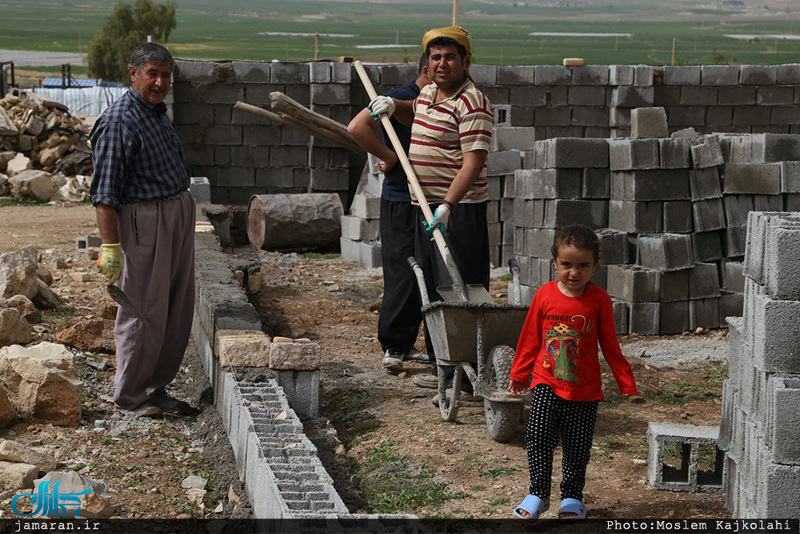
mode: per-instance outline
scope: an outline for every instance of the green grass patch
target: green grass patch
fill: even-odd
[[[358,444],[356,440],[359,436],[367,435],[380,426],[378,419],[367,410],[376,401],[367,389],[349,388],[336,388],[329,391],[323,390],[324,398],[321,403],[320,408],[321,415],[328,418],[333,426],[340,432],[344,432],[343,438],[348,435],[352,438],[344,441],[351,448]],[[364,436],[363,440],[370,439]]]
[[[434,480],[434,471],[415,463],[411,457],[397,452],[397,442],[387,441],[368,450],[364,461],[359,467],[358,473],[362,493],[367,513],[417,513],[424,506],[433,506],[440,505],[449,500],[464,497],[464,494],[450,491],[446,482]]]
[[[492,278],[492,281],[498,281],[509,282],[513,280],[513,276],[510,272],[505,274],[498,277]]]
[[[40,206],[48,204],[38,200],[34,198],[22,195],[12,197],[4,198],[0,198],[0,207],[23,206]]]

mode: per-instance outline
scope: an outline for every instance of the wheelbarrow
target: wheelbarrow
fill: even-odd
[[[463,377],[465,373],[473,386],[474,393],[483,397],[485,418],[488,432],[495,441],[506,442],[514,436],[526,401],[530,399],[530,393],[519,396],[511,395],[509,388],[509,377],[516,347],[528,310],[520,301],[519,291],[518,266],[513,259],[508,262],[514,279],[513,304],[497,304],[493,302],[451,301],[430,301],[421,267],[413,258],[409,259],[419,287],[422,304],[422,309],[436,358],[439,408],[442,418],[447,421],[456,421]],[[451,386],[451,398],[447,397],[448,381],[444,373],[447,365],[455,368]]]

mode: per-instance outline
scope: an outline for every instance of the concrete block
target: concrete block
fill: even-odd
[[[688,139],[684,138],[662,138],[658,140],[659,146],[659,160],[662,169],[683,169],[690,168],[691,164],[690,157],[690,145]]]
[[[372,219],[368,220],[352,216],[342,216],[341,220],[342,232],[342,237],[355,241],[370,240],[375,240],[379,238],[379,219]]]
[[[534,71],[534,85],[541,86],[547,86],[570,85],[572,78],[572,72],[569,67],[554,65],[536,65]]]
[[[638,242],[639,264],[643,267],[661,271],[671,271],[689,268],[694,265],[694,256],[690,236],[679,234],[663,234],[659,236],[639,236]]]
[[[717,166],[700,169],[694,169],[689,171],[689,179],[691,198],[693,201],[710,199],[722,197],[721,182]]]
[[[712,329],[719,329],[722,323],[719,313],[719,296],[713,298],[709,298],[689,301],[689,326],[690,330],[696,330],[697,328]]]
[[[587,86],[577,86],[573,84],[569,89],[567,102],[569,106],[573,106],[573,120],[575,116],[576,107],[589,106],[606,106],[606,86]],[[607,125],[607,119],[599,124],[600,125]],[[597,110],[602,112],[606,117],[604,110]]]
[[[681,269],[683,270],[670,271],[661,273],[660,295],[657,299],[663,303],[686,301],[689,299],[689,273],[690,269]],[[688,308],[687,310],[687,322],[688,320]]]
[[[719,230],[704,232],[696,232],[691,235],[694,258],[695,262],[709,262],[718,260],[725,257],[722,240],[724,236]]]
[[[720,294],[720,285],[717,265],[714,263],[698,263],[688,270],[689,280],[689,299],[700,299],[718,297]]]
[[[765,470],[763,481],[759,488],[766,493],[764,506],[753,515],[745,516],[746,517],[796,518],[800,509],[800,466],[789,466],[785,465],[769,464]]]
[[[347,261],[360,262],[360,243],[361,242],[342,237],[340,240],[340,251],[342,259]]]
[[[628,323],[629,311],[629,307],[628,303],[620,300],[612,299],[612,306],[614,315],[614,319],[617,335],[627,335],[629,332]]]
[[[581,197],[581,179],[582,173],[580,169],[571,169],[556,168],[552,169],[544,169],[524,170],[520,171],[520,177],[528,182],[525,189],[531,192],[532,198],[553,199],[576,199]]]
[[[692,202],[692,208],[694,228],[695,232],[703,232],[725,228],[726,223],[722,197],[713,199],[703,200]]]
[[[89,248],[98,247],[102,246],[102,240],[100,236],[92,235],[87,235],[76,238],[76,252],[88,253]]]
[[[643,268],[636,265],[608,265],[607,285],[606,289],[610,296],[630,302],[639,302],[658,301],[661,289],[661,272]]]
[[[660,302],[629,302],[629,312],[628,325],[630,334],[649,335],[658,335],[660,332]]]
[[[735,107],[742,106],[753,106],[756,102],[756,89],[752,87],[733,86],[735,87],[720,87],[718,90],[718,104],[721,106],[731,106]]]
[[[270,82],[277,85],[285,85],[289,79],[293,84],[304,85],[308,85],[310,78],[310,72],[309,63],[294,63],[272,62],[270,72],[271,77]]]
[[[767,295],[755,295],[746,301],[749,305],[752,301],[752,310],[754,322],[751,343],[753,354],[763,355],[763,371],[770,373],[800,373],[800,325],[796,319],[800,310],[800,301],[780,300],[774,299]]]
[[[718,103],[718,94],[719,90],[715,87],[686,86],[681,88],[679,105],[688,106],[707,106],[716,107]]]
[[[661,335],[679,334],[688,331],[689,327],[689,301],[676,301],[674,302],[660,302],[660,322],[659,331]]]
[[[791,106],[794,102],[794,92],[792,87],[761,86],[756,89],[756,105],[779,106]]]
[[[376,196],[355,195],[351,208],[351,215],[357,217],[364,219],[380,219],[380,197]]]
[[[651,202],[635,202],[616,200],[609,200],[608,226],[612,229],[630,233],[661,233],[663,229],[663,203],[655,201]]]
[[[604,228],[608,226],[608,203],[604,201],[585,200],[549,199],[544,202],[544,213],[543,228],[559,228],[571,224],[583,224],[592,228]]]
[[[246,330],[218,330],[215,335],[215,342],[214,353],[223,368],[234,367],[264,367],[269,366],[270,340],[262,331]]]
[[[689,171],[684,169],[674,169],[668,170],[654,169],[651,170],[611,171],[611,199],[616,200],[639,201],[689,200],[691,197],[689,183]]]
[[[610,173],[608,169],[592,168],[586,168],[582,170],[580,197],[586,199],[608,199],[610,196]]]
[[[777,79],[778,69],[776,65],[741,65],[740,70],[740,83],[743,85],[775,85]]]
[[[723,174],[724,194],[753,194],[778,195],[781,191],[781,165],[776,163],[727,163],[724,167]]]
[[[621,87],[616,87],[612,88],[612,92],[611,103],[612,107],[628,108],[649,107],[653,106],[655,92],[653,87],[636,87],[625,86]]]
[[[784,204],[784,200],[782,195],[752,195],[753,205],[753,211],[774,212],[782,211]]]
[[[666,112],[663,107],[642,107],[633,109],[631,115],[631,137],[635,139],[658,138],[664,138],[669,136]]]
[[[781,175],[781,193],[800,193],[800,161],[784,161],[780,163]]]
[[[702,142],[691,146],[692,164],[695,169],[701,169],[724,164],[719,139],[715,136],[707,136],[702,139]]]
[[[726,222],[728,226],[742,226],[747,224],[748,215],[753,209],[753,198],[749,195],[725,195],[723,200]]]
[[[210,183],[207,177],[191,177],[190,190],[195,199],[197,204],[211,204],[211,196]]]
[[[635,73],[635,67],[632,65],[609,65],[609,85],[616,86],[627,86],[634,85]]]
[[[316,419],[320,417],[319,404],[319,386],[320,370],[278,370],[274,371],[276,381],[283,389],[289,404],[301,420]]]
[[[771,393],[769,400],[771,409],[768,423],[770,447],[772,451],[772,459],[775,463],[789,465],[800,465],[800,376],[774,376],[768,379]]]
[[[561,138],[542,140],[546,151],[544,168],[552,168],[556,167],[565,168],[604,168],[608,166],[609,158],[608,143],[606,139]]]
[[[608,142],[609,166],[612,171],[640,169],[656,169],[660,168],[659,145],[657,139],[610,139]]]
[[[649,87],[654,85],[654,76],[655,70],[652,66],[644,65],[636,65],[635,70],[634,85],[638,87]]]
[[[721,288],[733,292],[744,293],[744,264],[740,261],[723,260],[720,262],[721,282]]]
[[[722,85],[735,85],[739,83],[739,65],[701,65],[701,85],[713,85],[717,86]]]
[[[663,203],[663,232],[668,233],[690,233],[693,229],[693,203],[689,201],[667,201]]]
[[[382,260],[381,245],[379,241],[361,241],[359,244],[359,262],[362,267],[369,269],[378,268],[382,266]]]
[[[619,264],[625,264],[629,263],[628,246],[628,237],[627,233],[623,231],[619,231],[609,228],[605,228],[596,231],[600,241],[601,255],[601,263],[606,265]]]
[[[533,150],[536,139],[535,127],[521,127],[505,126],[503,127],[495,127],[492,138],[492,150],[500,151],[513,150],[526,151]]]
[[[743,293],[722,291],[719,300],[719,316],[721,319],[721,328],[725,327],[724,320],[725,318],[733,316],[741,315],[743,307],[743,303],[744,297]]]
[[[649,450],[648,461],[648,479],[653,487],[658,490],[721,493],[723,489],[724,471],[724,454],[715,446],[720,430],[718,426],[699,426],[684,424],[650,422],[647,433]],[[707,447],[716,449],[714,465],[711,470],[702,470],[700,464],[700,447]],[[668,449],[672,452],[677,450],[681,460],[674,465],[666,465]]]
[[[572,72],[571,85],[608,85],[609,77],[609,69],[607,65],[584,65],[571,67]]]
[[[548,259],[552,257],[551,249],[555,233],[555,229],[548,229],[532,228],[527,231],[525,239],[526,244],[529,254],[535,257]],[[533,267],[530,269],[533,271]]]
[[[767,294],[775,299],[792,300],[800,300],[800,276],[798,276],[798,265],[800,265],[800,215],[787,213],[782,215],[776,215],[768,217],[765,238],[763,263],[764,277]]]
[[[782,195],[784,201],[784,205],[782,211],[800,211],[800,194],[794,193],[786,193]]]
[[[685,86],[696,86],[700,85],[702,68],[699,66],[664,66],[662,71],[663,73],[662,77],[664,85]]]
[[[517,150],[508,150],[500,152],[489,152],[487,162],[487,174],[491,176],[496,176],[512,174],[521,168],[521,153]]]

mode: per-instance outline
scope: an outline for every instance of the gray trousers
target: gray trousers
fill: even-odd
[[[195,292],[194,259],[194,237],[196,206],[194,198],[187,190],[172,196],[155,200],[123,205],[119,211],[118,228],[124,263],[122,274],[117,284],[128,296],[137,313],[132,315],[119,306],[115,323],[116,364],[114,400],[118,409],[133,410],[171,382],[177,374],[188,342],[193,319]]]

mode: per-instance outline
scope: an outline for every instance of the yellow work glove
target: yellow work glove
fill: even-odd
[[[115,283],[122,273],[123,261],[120,242],[113,244],[102,244],[102,253],[98,261],[97,270],[110,281],[107,282],[110,285]]]

